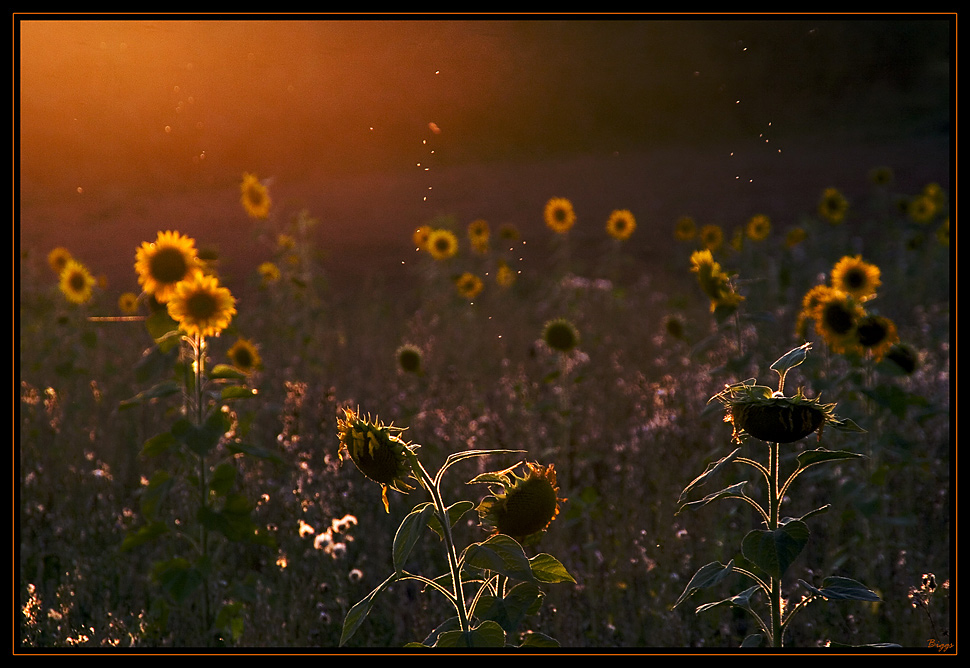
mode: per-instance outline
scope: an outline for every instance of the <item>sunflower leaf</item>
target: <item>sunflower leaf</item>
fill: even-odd
[[[708,465],[707,469],[684,488],[679,498],[678,503],[683,503],[685,498],[692,489],[705,483],[707,479],[723,466],[733,461],[742,448],[737,448],[731,453],[719,460]]]
[[[741,541],[742,554],[766,573],[775,578],[780,578],[806,545],[810,534],[808,527],[804,522],[793,520],[775,530],[752,530]]]
[[[559,561],[554,557],[546,553],[540,553],[530,559],[530,566],[532,573],[537,581],[548,583],[570,582],[575,583],[576,581],[573,577]]]
[[[725,565],[718,562],[712,562],[700,568],[694,575],[681,595],[671,608],[673,609],[677,607],[698,590],[715,586],[722,581],[733,572],[733,559]]]
[[[403,567],[414,545],[427,525],[429,518],[435,514],[435,507],[430,503],[424,503],[417,506],[404,518],[395,535],[393,543],[393,562],[396,574],[401,577]]]
[[[495,534],[484,542],[471,544],[466,549],[464,555],[464,561],[466,565],[496,572],[518,580],[534,582],[536,578],[533,574],[531,565],[520,544],[512,538],[503,534]]]
[[[396,580],[398,576],[397,573],[393,573],[383,582],[379,585],[364,598],[352,607],[345,618],[339,645],[343,647],[357,631],[369,613],[376,597]]]
[[[834,576],[824,578],[821,590],[816,588],[802,580],[798,581],[817,596],[821,596],[828,600],[855,600],[871,602],[880,602],[881,598],[874,592],[861,583],[849,578]]]

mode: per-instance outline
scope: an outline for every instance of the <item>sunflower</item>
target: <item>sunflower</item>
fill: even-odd
[[[606,223],[606,230],[609,235],[615,239],[621,241],[627,240],[633,233],[636,228],[636,222],[632,213],[628,210],[614,210],[609,217]]]
[[[797,320],[796,331],[796,336],[803,339],[806,338],[807,324],[816,320],[818,309],[822,303],[837,292],[835,289],[827,285],[821,284],[813,287],[803,296],[801,307]]]
[[[418,250],[427,250],[427,246],[432,229],[429,225],[422,225],[415,229],[412,235],[412,241]]]
[[[579,333],[575,326],[568,320],[564,318],[558,318],[549,321],[544,325],[542,338],[545,343],[554,350],[561,352],[566,353],[578,346],[580,340]]]
[[[173,296],[167,303],[167,309],[169,314],[187,335],[203,337],[216,336],[229,325],[232,317],[236,312],[234,299],[228,289],[221,286],[215,277],[197,273],[188,279],[177,284]]]
[[[76,304],[83,304],[89,301],[93,295],[93,287],[97,282],[85,266],[77,260],[69,259],[60,274],[59,287],[61,291],[68,300]]]
[[[909,217],[915,222],[919,224],[926,224],[932,221],[938,211],[938,206],[933,196],[929,194],[923,193],[913,198],[909,203],[907,210]]]
[[[476,275],[469,272],[463,272],[455,281],[456,287],[459,294],[463,297],[469,299],[474,299],[483,289],[484,285],[482,279]]]
[[[257,268],[257,272],[259,273],[264,284],[276,283],[280,279],[281,275],[280,269],[275,263],[267,261],[260,264]]]
[[[516,279],[516,274],[505,260],[500,260],[497,267],[495,278],[499,286],[503,288],[508,288],[512,286]]]
[[[389,513],[387,494],[388,489],[392,489],[404,493],[413,488],[405,482],[407,477],[413,474],[409,455],[413,455],[413,446],[403,441],[399,436],[403,429],[383,424],[379,420],[361,417],[359,412],[344,408],[344,418],[338,418],[339,455],[342,461],[346,453],[364,476],[382,486],[382,497],[385,509]]]
[[[135,314],[138,310],[138,296],[131,292],[125,292],[120,295],[118,299],[118,306],[120,311],[127,315]]]
[[[711,313],[718,309],[729,309],[737,306],[744,298],[735,292],[730,280],[730,276],[722,270],[720,264],[713,259],[713,255],[710,250],[700,250],[691,254],[691,271],[698,274],[698,281],[702,290],[711,301]]]
[[[912,347],[904,343],[896,343],[889,348],[885,355],[885,359],[895,364],[901,372],[907,375],[914,373],[919,365],[919,355]]]
[[[827,219],[830,223],[835,224],[841,223],[844,219],[848,208],[848,202],[838,189],[830,187],[824,190],[821,197],[818,208],[820,215]]]
[[[247,339],[243,338],[239,338],[227,351],[227,356],[234,367],[239,370],[247,374],[261,367],[262,361],[258,351],[258,346]]]
[[[406,373],[421,374],[422,370],[422,359],[423,357],[421,349],[415,345],[407,343],[400,346],[396,351],[395,355],[400,370]]]
[[[699,232],[700,244],[706,249],[710,251],[718,250],[722,245],[724,236],[722,228],[719,225],[709,224],[702,227]]]
[[[864,310],[851,296],[836,288],[822,298],[816,308],[814,322],[816,332],[822,336],[828,346],[836,353],[846,353],[857,349],[857,324],[865,315]]]
[[[544,215],[544,219],[546,224],[550,229],[559,234],[565,234],[572,228],[575,223],[576,219],[572,203],[568,199],[562,198],[552,198],[545,204]]]
[[[487,252],[489,247],[490,230],[489,225],[485,219],[478,219],[470,223],[467,230],[470,242],[474,250],[483,254]]]
[[[517,465],[506,470],[477,476],[476,480],[497,485],[501,488],[491,490],[491,494],[483,499],[477,508],[482,527],[494,534],[500,533],[509,536],[524,545],[535,543],[547,529],[560,512],[560,505],[559,490],[554,465],[543,466],[537,463],[525,462],[525,473],[521,476],[513,472]]]
[[[832,287],[848,294],[860,301],[866,301],[874,296],[877,288],[881,285],[880,271],[877,266],[863,261],[860,256],[853,257],[845,256],[837,262],[832,271],[831,279]]]
[[[268,190],[258,179],[255,175],[248,173],[244,173],[242,182],[240,187],[241,193],[241,202],[248,215],[253,218],[262,219],[268,216],[271,204],[271,200],[269,196]]]
[[[697,235],[697,227],[693,218],[689,216],[685,215],[676,220],[674,232],[676,238],[681,241],[690,241]]]
[[[856,328],[858,343],[862,350],[868,351],[877,362],[883,359],[892,347],[900,341],[895,323],[889,318],[875,314],[867,314],[857,322]]]
[[[498,234],[499,238],[505,241],[517,241],[520,237],[520,233],[517,227],[511,223],[504,223],[499,227]]]
[[[60,276],[69,261],[73,259],[71,254],[66,248],[60,247],[56,247],[49,252],[47,258],[48,264],[57,276]]]
[[[138,274],[138,281],[146,293],[152,294],[159,303],[166,303],[174,294],[176,284],[200,271],[194,239],[181,235],[176,231],[158,232],[157,240],[153,243],[145,242],[137,249],[135,267]]]
[[[754,241],[762,241],[767,238],[771,230],[771,225],[769,217],[763,214],[758,214],[749,219],[745,228],[745,232],[748,238]]]
[[[458,241],[454,234],[450,231],[446,229],[435,229],[430,232],[427,243],[427,249],[434,259],[439,260],[444,260],[452,257],[458,252]]]

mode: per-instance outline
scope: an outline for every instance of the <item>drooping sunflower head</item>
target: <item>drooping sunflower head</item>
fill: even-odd
[[[697,227],[693,218],[684,214],[683,216],[679,217],[675,223],[674,233],[676,238],[681,241],[690,241],[697,235]]]
[[[745,232],[748,238],[754,241],[762,241],[767,238],[771,230],[771,224],[770,219],[767,215],[761,214],[757,214],[748,220],[745,228]]]
[[[444,260],[453,257],[458,251],[458,242],[454,233],[446,229],[435,229],[430,232],[427,243],[427,249],[434,259],[439,260]]]
[[[484,283],[480,277],[470,272],[464,272],[455,280],[456,289],[461,296],[467,299],[474,299],[484,289]]]
[[[571,201],[565,198],[554,197],[547,201],[544,210],[544,221],[549,228],[558,234],[565,234],[572,228],[576,220],[576,216]]]
[[[423,354],[420,348],[413,344],[406,343],[400,346],[396,351],[395,355],[399,369],[405,373],[418,374],[422,373]]]
[[[378,420],[364,417],[349,408],[345,408],[343,417],[338,419],[339,455],[341,459],[348,454],[362,475],[382,486],[382,497],[385,508],[389,513],[387,490],[392,489],[404,493],[413,488],[405,481],[412,473],[411,456],[415,447],[402,440],[398,435],[405,430],[389,425],[385,425]]]
[[[606,230],[609,235],[615,239],[622,241],[627,239],[632,235],[636,228],[636,220],[632,213],[628,210],[614,210],[609,217],[606,224]]]
[[[227,356],[234,367],[244,373],[249,374],[261,367],[262,363],[258,345],[247,339],[243,338],[239,338],[227,351]]]
[[[63,247],[55,247],[48,253],[47,260],[49,265],[56,275],[59,277],[68,263],[72,258],[70,251]]]
[[[82,263],[73,259],[69,259],[60,274],[59,287],[64,296],[74,304],[83,304],[91,300],[96,280]]]
[[[863,261],[860,256],[853,257],[845,256],[838,261],[834,267],[831,276],[832,287],[848,294],[860,301],[866,301],[875,295],[877,288],[881,285],[880,270],[877,266]]]
[[[895,365],[901,373],[908,375],[913,374],[919,366],[920,358],[919,353],[909,345],[904,343],[896,343],[890,347],[886,353],[884,358]]]
[[[174,295],[176,284],[201,271],[194,240],[175,231],[159,232],[155,243],[144,242],[136,251],[135,269],[138,274],[138,280],[145,292],[153,295],[158,302],[165,303]]]
[[[235,300],[228,289],[220,285],[216,277],[200,273],[196,273],[188,279],[177,284],[172,298],[166,304],[169,315],[179,324],[180,328],[189,336],[209,337],[216,336],[230,324],[232,317],[236,312]]]
[[[514,472],[518,464],[507,470],[480,475],[472,482],[481,482],[495,485],[490,496],[485,497],[477,507],[482,527],[492,532],[507,535],[524,545],[535,543],[547,529],[560,511],[560,499],[554,465],[543,466],[537,463],[525,462],[525,473],[521,476]]]
[[[822,194],[818,206],[819,214],[833,224],[841,223],[844,219],[848,208],[848,202],[838,189],[830,187],[825,189]]]
[[[877,314],[869,313],[862,317],[856,325],[857,343],[862,350],[870,353],[875,361],[881,361],[893,346],[900,341],[895,323],[889,318]]]
[[[580,338],[577,328],[568,320],[564,318],[559,318],[548,321],[544,326],[542,338],[546,345],[557,352],[567,353],[574,349],[579,344]]]
[[[269,213],[271,205],[271,201],[268,190],[259,180],[254,174],[244,173],[242,182],[240,186],[241,196],[241,202],[248,215],[253,218],[262,219],[267,217]]]

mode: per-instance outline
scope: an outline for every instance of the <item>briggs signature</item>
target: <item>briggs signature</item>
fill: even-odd
[[[938,642],[934,639],[930,639],[928,642],[928,647],[931,648],[936,647],[940,653],[945,652],[952,650],[954,648],[954,644],[950,643],[944,643]]]

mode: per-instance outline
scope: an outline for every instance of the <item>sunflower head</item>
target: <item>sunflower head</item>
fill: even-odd
[[[382,486],[382,497],[386,512],[390,512],[387,497],[388,488],[404,493],[413,488],[405,480],[412,475],[412,467],[410,459],[416,447],[405,442],[399,436],[403,429],[383,424],[379,420],[363,417],[357,412],[345,407],[343,417],[338,419],[339,455],[341,459],[348,454],[362,475]]]
[[[138,274],[138,281],[145,291],[155,297],[158,302],[165,303],[174,295],[176,285],[181,281],[201,271],[194,240],[175,231],[159,232],[155,243],[144,242],[136,251],[135,269]]]
[[[274,262],[267,261],[260,264],[257,269],[263,283],[264,284],[270,284],[278,282],[281,277],[281,272],[279,268]]]
[[[454,281],[458,292],[463,297],[469,299],[474,299],[483,290],[484,284],[480,277],[470,272],[464,272]]]
[[[703,226],[699,232],[699,237],[701,245],[706,249],[710,251],[714,251],[719,249],[723,243],[724,235],[723,229],[719,225],[709,224]]]
[[[267,189],[254,174],[244,173],[242,182],[240,186],[241,196],[241,202],[248,215],[253,218],[262,219],[268,216],[271,204],[271,200]]]
[[[683,214],[675,223],[674,233],[676,238],[681,241],[690,241],[697,235],[697,227],[693,218]]]
[[[615,239],[622,241],[627,239],[632,235],[636,228],[636,223],[635,218],[629,210],[614,210],[608,219],[606,225],[606,230],[609,235]]]
[[[121,312],[126,315],[131,315],[137,313],[139,306],[138,296],[131,292],[125,292],[120,295],[118,299],[118,307]]]
[[[420,225],[412,234],[412,241],[418,250],[427,250],[428,246],[427,246],[432,229],[429,225]]]
[[[489,248],[490,230],[488,222],[483,219],[477,219],[470,223],[467,230],[470,242],[472,247],[475,251],[483,254],[487,252]]]
[[[745,228],[745,232],[748,238],[754,241],[761,241],[767,238],[771,230],[771,225],[769,217],[763,214],[758,214],[749,219]]]
[[[886,353],[884,358],[894,364],[898,368],[900,372],[906,375],[914,374],[919,365],[919,354],[910,345],[903,343],[896,343],[891,346]]]
[[[257,345],[245,338],[240,338],[227,350],[227,356],[234,367],[247,374],[259,368],[262,364]]]
[[[877,289],[881,284],[880,275],[880,269],[875,265],[863,261],[860,256],[853,257],[845,256],[837,262],[832,271],[831,280],[833,287],[844,292],[861,301],[865,301],[874,296]]]
[[[868,313],[860,319],[856,326],[858,344],[862,350],[870,352],[875,361],[881,361],[892,347],[900,341],[895,323],[887,317],[872,313]]]
[[[49,265],[56,275],[60,276],[67,264],[72,258],[70,251],[63,247],[55,247],[48,253],[47,260]]]
[[[580,338],[579,333],[575,326],[568,320],[564,318],[558,318],[547,322],[544,326],[542,338],[545,343],[552,349],[563,353],[567,353],[574,349],[579,343]]]
[[[396,359],[400,370],[406,373],[417,374],[421,374],[423,369],[422,366],[423,355],[421,350],[418,346],[407,343],[400,346],[396,351]]]
[[[499,260],[495,277],[496,281],[501,288],[509,288],[515,283],[516,277],[515,271],[509,266],[507,262],[503,260]]]
[[[556,473],[553,465],[543,466],[537,463],[525,462],[525,473],[521,476],[514,472],[518,464],[507,470],[479,475],[473,482],[483,482],[495,485],[490,496],[485,497],[477,507],[482,527],[494,533],[500,533],[511,537],[524,545],[535,543],[559,513],[561,501],[557,484]]]
[[[576,219],[575,213],[571,201],[565,198],[560,198],[556,197],[547,201],[544,210],[544,219],[547,226],[552,230],[558,234],[565,234],[572,228],[575,223]]]
[[[216,336],[227,327],[236,311],[234,298],[228,289],[220,285],[216,277],[197,273],[190,278],[177,284],[173,296],[166,304],[169,315],[175,320],[187,335],[203,337]]]
[[[848,202],[838,189],[830,187],[824,190],[821,196],[818,207],[819,214],[833,224],[837,224],[843,222],[848,208]]]
[[[857,326],[860,320],[865,316],[865,312],[861,305],[849,295],[837,289],[831,289],[822,295],[814,311],[814,322],[816,332],[822,336],[828,346],[836,353],[845,353],[855,348],[857,341]]]
[[[434,259],[439,260],[444,260],[453,257],[458,252],[458,242],[456,236],[450,230],[444,229],[435,229],[430,232],[427,241],[427,249]]]
[[[64,296],[74,304],[83,304],[91,300],[96,280],[81,262],[69,258],[60,274],[59,287]]]

